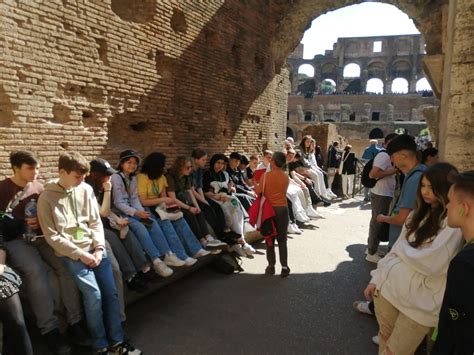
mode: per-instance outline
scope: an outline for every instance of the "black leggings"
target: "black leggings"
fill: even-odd
[[[286,267],[288,266],[287,260],[288,256],[287,245],[287,232],[289,220],[288,208],[285,206],[283,207],[273,207],[275,214],[274,220],[277,234],[276,239],[278,243],[278,246],[281,266]],[[267,252],[267,260],[269,265],[275,266],[276,262],[275,249],[275,244],[273,243],[272,247],[266,244]]]
[[[198,239],[201,239],[209,235],[209,232],[204,214],[205,213],[194,214],[188,210],[182,209],[183,214],[186,221],[195,235]]]
[[[210,225],[215,233],[218,239],[220,239],[223,237],[225,225],[225,217],[221,206],[217,203],[209,199],[206,199],[209,205],[205,204],[198,200],[198,205],[204,214],[207,221]]]
[[[17,293],[7,299],[0,299],[0,319],[3,324],[3,348],[2,355],[28,355],[33,354],[31,341],[24,321],[23,312],[19,296]]]
[[[288,209],[289,219],[290,223],[295,223],[296,221],[291,201],[287,198]]]

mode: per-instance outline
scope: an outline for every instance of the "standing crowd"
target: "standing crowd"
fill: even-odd
[[[380,331],[371,340],[379,346],[379,354],[413,354],[426,337],[429,351],[433,354],[474,354],[474,265],[474,171],[459,173],[452,164],[437,161],[437,151],[432,147],[420,153],[414,138],[408,135],[389,134],[385,139],[383,149],[374,152],[371,157],[368,178],[373,180],[367,198],[371,200],[372,216],[370,222],[366,260],[378,265],[370,274],[371,278],[364,292],[367,301],[355,301],[354,306],[358,312],[375,315]],[[388,241],[388,253],[384,255],[379,254],[380,241]]]

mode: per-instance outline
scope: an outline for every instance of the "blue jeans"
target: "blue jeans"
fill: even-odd
[[[171,222],[175,230],[181,241],[189,253],[191,255],[195,255],[202,247],[196,236],[195,236],[190,227],[184,218],[179,219]]]
[[[166,220],[162,221],[157,217],[153,214],[152,215],[153,220],[158,224],[161,229],[161,231],[166,239],[172,252],[176,254],[179,259],[184,260],[189,257],[186,253],[186,251],[171,222],[172,221]],[[191,254],[194,255],[195,253]]]
[[[153,220],[153,224],[148,228],[135,217],[130,217],[129,215],[128,219],[130,222],[129,226],[133,233],[135,234],[147,255],[152,261],[161,256],[170,253],[170,246],[161,229],[159,225]]]
[[[93,339],[93,347],[97,350],[105,348],[118,343],[123,342],[124,335],[121,323],[119,298],[113,277],[111,263],[105,251],[102,260],[98,267],[91,269],[80,261],[76,261],[66,257],[61,258],[66,268],[71,272],[76,283],[83,297],[84,308],[90,333]]]

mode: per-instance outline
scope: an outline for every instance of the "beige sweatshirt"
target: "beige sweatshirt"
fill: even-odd
[[[74,260],[78,260],[82,255],[98,246],[105,246],[104,235],[102,223],[100,218],[98,204],[90,184],[82,183],[77,187],[65,190],[58,184],[58,180],[54,180],[47,183],[44,191],[40,196],[38,202],[38,219],[42,230],[48,243],[55,251],[58,256],[66,256]],[[75,237],[78,226],[83,232],[80,238]]]

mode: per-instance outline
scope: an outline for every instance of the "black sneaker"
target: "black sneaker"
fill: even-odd
[[[280,276],[283,278],[286,277],[288,277],[290,273],[290,268],[288,267],[284,268],[282,268]]]
[[[82,325],[82,322],[78,322],[74,324],[69,326],[67,330],[68,336],[72,343],[76,345],[88,347],[92,345],[92,340],[90,336],[86,330],[87,328],[86,326]]]
[[[133,291],[140,293],[146,292],[148,289],[146,280],[138,274],[137,274],[132,277],[132,279],[126,282],[128,288]]]
[[[52,354],[57,355],[70,355],[71,349],[65,337],[60,333],[58,329],[55,329],[43,335]]]
[[[108,354],[113,355],[142,355],[143,353],[141,350],[137,349],[127,342],[122,342],[121,344],[114,346],[110,348]]]
[[[151,270],[146,273],[144,273],[141,271],[137,273],[138,277],[147,283],[155,283],[160,281],[163,279],[156,273],[152,271],[154,270]]]
[[[275,273],[275,267],[270,265],[268,265],[265,270],[265,275],[274,275]]]

